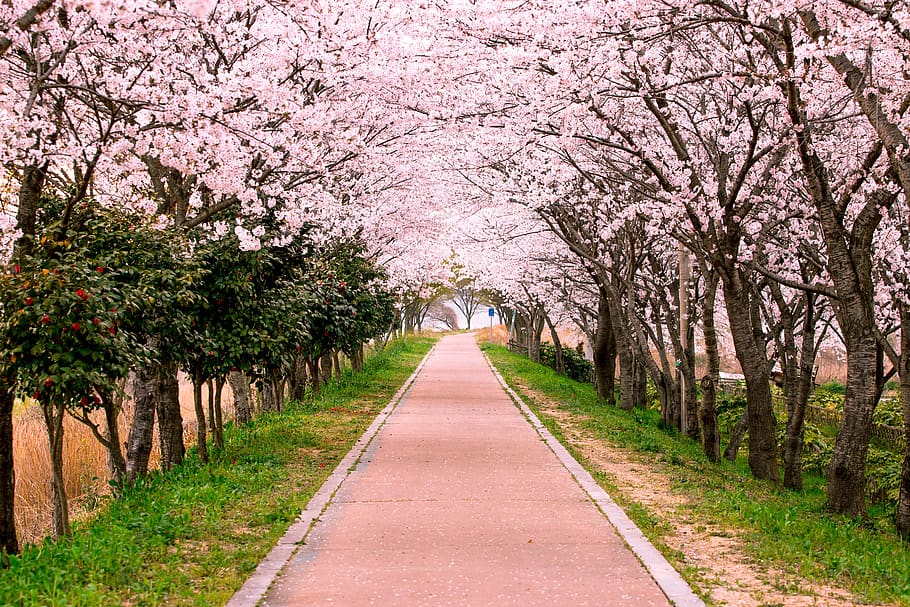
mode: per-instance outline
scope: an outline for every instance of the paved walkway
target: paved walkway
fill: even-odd
[[[270,589],[262,604],[277,607],[324,605],[532,605],[669,606],[670,601],[573,476],[502,389],[470,335],[446,337],[436,347],[408,393],[382,427],[357,466],[343,482],[331,502]]]

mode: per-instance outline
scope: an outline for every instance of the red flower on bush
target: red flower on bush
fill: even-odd
[[[41,319],[41,323],[46,325],[50,323],[51,319],[49,315],[45,314],[44,314]]]
[[[76,322],[73,322],[71,326],[74,331],[78,331],[82,328],[81,327],[80,323]]]
[[[81,288],[76,291],[76,295],[80,297],[80,298],[84,300],[88,300],[89,299],[89,295]]]
[[[100,320],[99,318],[95,317],[92,322],[93,322],[94,325],[99,325],[101,321]]]
[[[100,266],[99,266],[95,268],[98,273],[102,273],[104,272],[104,268]]]
[[[46,379],[44,382],[45,387],[51,387],[53,384],[53,380],[50,378],[46,378]]]
[[[30,304],[31,306],[34,301],[33,298],[29,297],[25,299],[25,305],[29,306]]]

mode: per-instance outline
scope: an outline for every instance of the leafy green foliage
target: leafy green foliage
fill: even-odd
[[[717,396],[717,400],[716,404],[717,408],[719,429],[724,435],[729,435],[735,425],[741,418],[745,414],[747,402],[745,396],[739,393],[733,392],[719,392]]]
[[[564,346],[562,347],[565,370],[566,375],[570,378],[582,382],[591,382],[593,375],[593,363],[584,358],[585,357],[574,349]],[[556,350],[555,345],[548,343],[540,343],[540,353],[541,363],[553,368],[556,366]]]
[[[193,273],[172,261],[177,256],[173,236],[141,224],[132,218],[98,210],[86,204],[76,219],[77,229],[71,229],[61,241],[61,229],[54,215],[46,211],[39,226],[40,239],[31,246],[31,254],[0,271],[0,363],[18,377],[19,390],[38,399],[88,410],[99,405],[98,393],[115,391],[117,379],[125,377],[130,367],[148,360],[156,353],[145,348],[145,336],[158,328],[149,322],[162,304],[191,297],[180,284],[193,281]],[[171,326],[178,323],[177,315],[170,315]]]

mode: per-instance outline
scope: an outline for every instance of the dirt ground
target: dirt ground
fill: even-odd
[[[698,580],[693,583],[699,590],[710,595],[710,604],[737,607],[852,607],[861,603],[845,590],[830,586],[810,584],[801,578],[776,571],[753,561],[745,552],[742,539],[735,530],[693,519],[685,497],[673,492],[671,478],[647,464],[642,457],[630,451],[618,448],[586,436],[579,430],[583,417],[565,411],[541,394],[522,387],[523,392],[531,396],[540,407],[541,412],[555,421],[568,441],[595,467],[604,472],[626,499],[641,505],[656,518],[666,523],[667,532],[660,539],[680,556],[678,560],[698,571]]]

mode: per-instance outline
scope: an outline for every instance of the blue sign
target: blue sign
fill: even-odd
[[[495,313],[495,309],[492,307],[490,307],[488,311],[488,314],[490,318],[494,317]]]

